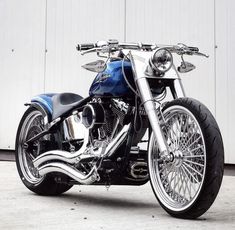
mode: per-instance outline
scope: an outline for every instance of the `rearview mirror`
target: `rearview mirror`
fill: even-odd
[[[181,65],[178,67],[178,71],[181,73],[186,73],[190,71],[191,71],[197,67],[191,63],[187,62],[183,61],[185,62],[181,62]]]

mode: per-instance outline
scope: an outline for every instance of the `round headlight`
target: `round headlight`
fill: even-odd
[[[172,66],[173,62],[173,58],[171,52],[164,48],[161,48],[157,50],[156,51],[152,56],[150,59],[150,66],[155,70],[158,72],[163,73],[167,72]]]

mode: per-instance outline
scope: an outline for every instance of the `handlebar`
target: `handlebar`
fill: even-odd
[[[160,45],[153,44],[135,43],[120,43],[116,40],[112,39],[111,40],[105,41],[99,41],[96,43],[88,43],[78,44],[77,46],[77,50],[79,51],[83,51],[82,54],[84,54],[92,52],[97,52],[108,53],[123,50],[121,49],[138,50],[147,51],[151,51],[155,50],[159,48],[165,48],[169,50],[170,52],[179,54],[180,55],[197,55],[207,57],[209,56],[207,55],[199,52],[199,48],[190,46],[186,46],[185,44],[180,43],[174,46]]]
[[[138,43],[119,43],[119,47],[123,49],[127,49],[140,50],[152,51],[153,50],[153,46],[156,46],[152,44]]]
[[[103,41],[99,41],[96,43],[88,43],[78,44],[77,46],[77,50],[80,51],[86,51],[92,49],[95,51],[95,48],[99,49],[102,48],[106,48],[107,50],[107,47],[112,48],[127,49],[138,50],[142,49],[143,50],[152,50],[152,44],[133,43],[118,43],[118,41],[111,40],[111,43],[110,40],[107,42]]]

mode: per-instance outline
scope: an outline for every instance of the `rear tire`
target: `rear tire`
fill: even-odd
[[[65,183],[57,183],[55,179],[55,175],[49,174],[43,177],[40,176],[37,170],[33,165],[32,160],[40,154],[40,146],[39,142],[44,138],[49,138],[48,135],[43,137],[38,141],[35,141],[30,148],[26,148],[24,142],[36,135],[44,129],[44,124],[43,119],[46,115],[44,111],[37,109],[33,107],[29,107],[26,111],[21,120],[18,129],[16,137],[15,152],[16,163],[18,172],[21,179],[24,185],[31,191],[40,195],[50,196],[51,195],[59,195],[69,190],[72,186]]]
[[[171,161],[166,161],[161,159],[153,133],[151,136],[149,145],[148,162],[151,185],[156,197],[163,208],[171,215],[178,218],[190,219],[194,219],[200,216],[208,210],[214,201],[219,191],[222,182],[224,165],[224,149],[221,134],[218,126],[212,114],[205,106],[195,99],[187,98],[180,98],[167,103],[163,110],[164,117],[168,128],[163,129],[172,157]]]

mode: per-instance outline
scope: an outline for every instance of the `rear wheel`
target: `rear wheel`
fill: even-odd
[[[17,169],[21,179],[25,186],[30,190],[38,194],[43,195],[58,195],[65,192],[71,188],[71,185],[61,183],[57,183],[53,174],[44,176],[40,176],[37,169],[33,166],[33,161],[38,155],[42,153],[43,142],[50,141],[50,136],[46,135],[38,140],[33,142],[30,146],[25,143],[26,141],[35,136],[44,130],[44,120],[43,120],[46,115],[44,112],[37,109],[33,107],[29,107],[23,116],[19,125],[17,133],[16,140],[15,152]]]
[[[161,206],[172,216],[180,218],[193,219],[198,217],[207,211],[214,201],[218,193],[222,181],[224,160],[224,152],[222,138],[217,124],[213,116],[205,106],[196,100],[187,98],[181,98],[170,102],[164,107],[163,111],[165,123],[163,130],[170,152],[170,159],[165,159],[161,157],[154,135],[151,136],[149,147],[149,158],[148,156],[150,178],[151,184],[154,192]]]

